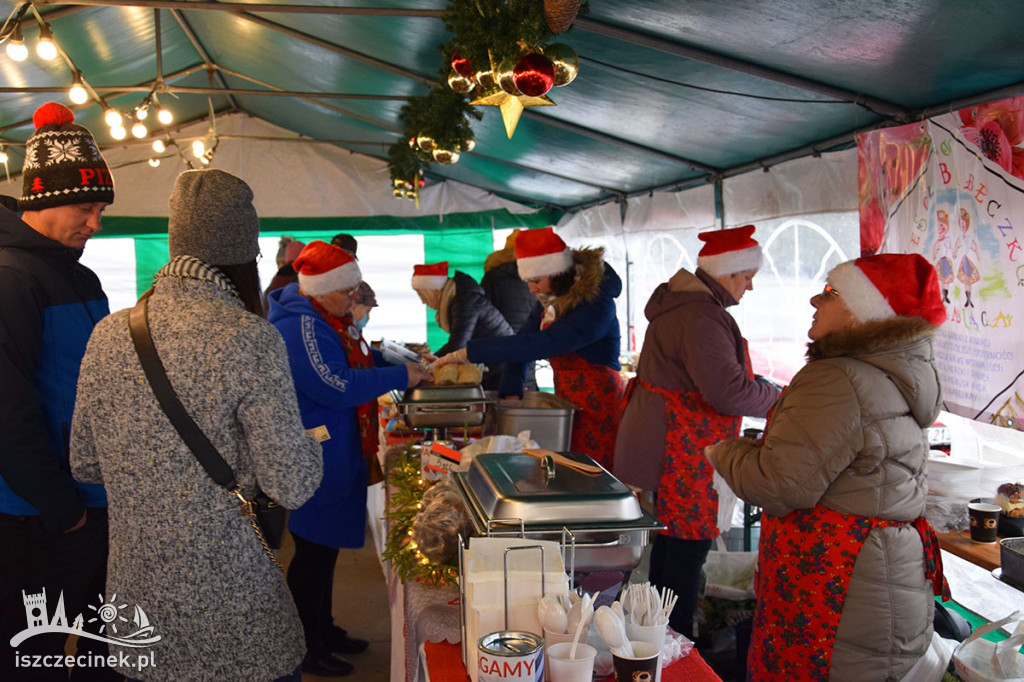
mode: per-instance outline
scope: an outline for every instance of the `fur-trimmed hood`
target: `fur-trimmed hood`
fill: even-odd
[[[556,317],[560,318],[579,304],[592,301],[601,296],[618,297],[622,289],[621,280],[613,270],[605,265],[603,257],[604,249],[600,247],[573,249],[572,253],[575,270],[575,280],[568,293],[555,298],[551,305],[555,308]]]
[[[485,274],[494,268],[509,262],[516,261],[515,251],[511,248],[504,248],[506,249],[497,250],[488,255],[484,264],[484,272]]]
[[[912,412],[923,428],[931,423],[941,404],[940,382],[934,360],[933,338],[935,327],[920,317],[897,317],[863,324],[830,333],[818,340],[808,344],[807,355],[809,363],[833,358],[848,357],[873,365],[886,373],[907,400]]]

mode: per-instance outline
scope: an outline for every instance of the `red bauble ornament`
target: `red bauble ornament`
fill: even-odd
[[[474,69],[471,60],[462,56],[458,51],[455,51],[452,56],[451,65],[454,71],[465,78],[472,79],[474,76]]]
[[[546,94],[553,87],[555,71],[554,66],[550,60],[541,53],[532,53],[523,57],[516,62],[513,71],[513,81],[517,89],[525,95],[532,97],[540,97]]]

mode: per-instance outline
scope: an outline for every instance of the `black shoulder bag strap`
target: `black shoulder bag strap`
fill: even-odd
[[[183,440],[213,480],[240,500],[243,513],[249,520],[269,558],[283,571],[283,567],[272,550],[280,547],[280,535],[283,531],[283,509],[260,493],[252,500],[245,500],[231,468],[184,408],[170,383],[152,340],[146,312],[148,296],[144,296],[129,312],[129,330],[143,370],[162,409]],[[272,514],[274,525],[281,526],[273,531],[273,539],[268,539],[261,525],[261,517],[263,513]],[[264,518],[263,522],[270,523],[270,518]]]
[[[214,481],[234,493],[238,487],[233,471],[188,413],[180,401],[170,383],[152,340],[146,312],[148,298],[143,298],[130,310],[129,317],[130,333],[145,374],[161,407],[183,440]]]

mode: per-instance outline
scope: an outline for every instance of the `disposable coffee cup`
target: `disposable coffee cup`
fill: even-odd
[[[667,624],[657,625],[641,625],[628,621],[625,624],[626,635],[629,640],[646,642],[657,647],[659,651],[664,647],[667,631]],[[663,658],[659,657],[656,677],[655,682],[659,682],[661,678],[663,665]]]
[[[545,653],[546,659],[549,663],[545,667],[545,676],[544,678],[546,682],[553,682],[552,671],[550,663],[550,651],[553,645],[563,643],[571,643],[575,633],[564,632],[566,633],[554,632],[546,628],[543,631],[545,646]],[[580,639],[585,639],[587,634],[583,633]]]
[[[641,641],[630,641],[633,651],[633,657],[625,657],[613,651],[613,663],[615,674],[615,679],[619,682],[655,682],[660,656],[660,648],[647,642]]]
[[[979,502],[972,502],[968,504],[970,532],[971,540],[979,543],[994,544],[997,539],[997,532],[998,518],[1001,511],[1000,507],[994,504]]]
[[[553,644],[547,648],[547,662],[545,671],[551,674],[551,682],[591,682],[594,670],[594,665],[597,653],[596,648],[583,643],[578,643],[576,647],[575,658],[569,658],[572,647],[572,641]]]

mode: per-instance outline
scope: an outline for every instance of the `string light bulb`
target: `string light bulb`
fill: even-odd
[[[198,139],[192,142],[192,153],[196,158],[201,159],[204,157],[206,150],[204,140]]]
[[[84,104],[88,99],[88,94],[84,86],[81,73],[82,72],[76,70],[71,87],[68,94],[70,100],[76,104]]]
[[[53,40],[53,36],[52,31],[48,23],[42,22],[40,25],[40,35],[36,47],[38,56],[44,60],[49,61],[54,59],[58,53],[56,45]]]
[[[148,130],[144,124],[140,121],[136,121],[133,125],[131,131],[133,136],[139,139],[146,137],[148,134]]]
[[[120,112],[112,108],[108,108],[104,116],[104,119],[107,125],[113,130],[114,128],[123,127],[123,117]]]
[[[210,161],[210,159],[207,155],[204,155],[198,159],[202,165],[209,165]]]
[[[150,158],[148,161],[149,166],[155,168],[159,166],[161,162],[160,159],[156,158]]]
[[[9,158],[5,148],[3,145],[0,145],[0,164],[5,164],[8,162]]]
[[[123,125],[119,125],[117,126],[111,127],[110,132],[111,136],[116,140],[122,140],[126,138],[127,132]]]
[[[153,140],[152,146],[153,150],[157,153],[163,153],[166,149],[166,145],[163,140],[159,139]]]
[[[173,121],[173,114],[167,109],[162,107],[158,109],[157,116],[159,122],[165,126],[171,124]]]
[[[16,25],[7,42],[6,51],[8,57],[15,61],[24,61],[28,55],[28,50],[25,45],[20,23]]]

